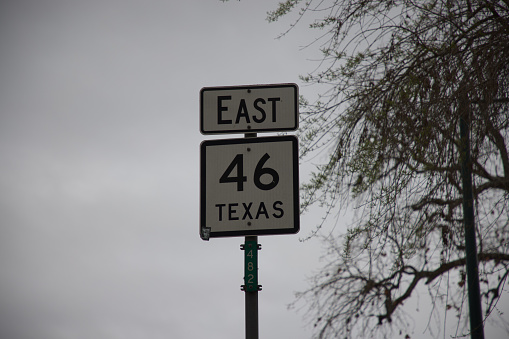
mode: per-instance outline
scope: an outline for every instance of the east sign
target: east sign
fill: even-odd
[[[210,237],[219,237],[297,233],[299,229],[299,202],[298,153],[298,142],[296,136],[276,136],[267,137],[202,141],[201,145],[200,222],[200,235],[205,241]]]
[[[272,84],[268,85],[233,86],[227,87],[205,87],[200,90],[200,130],[202,134],[243,133],[259,132],[292,131],[298,129],[298,86],[294,84]]]

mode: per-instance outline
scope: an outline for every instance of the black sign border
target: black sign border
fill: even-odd
[[[298,104],[299,96],[298,85],[294,83],[285,83],[283,84],[252,85],[234,86],[204,87],[200,91],[200,133],[204,135],[232,134],[253,133],[294,131],[298,129],[299,115],[299,102]],[[250,129],[232,129],[217,131],[206,131],[204,127],[204,120],[203,93],[207,91],[239,90],[265,88],[283,88],[285,87],[293,87],[295,96],[295,100],[294,104],[295,110],[294,125],[287,128],[262,128],[258,129],[254,128]]]
[[[208,237],[212,238],[221,237],[253,236],[264,235],[297,234],[300,229],[300,209],[299,178],[298,141],[297,137],[290,135],[286,136],[274,136],[249,138],[227,139],[205,140],[200,145],[200,228],[199,226],[200,237],[206,241]],[[292,142],[293,182],[294,197],[293,201],[294,217],[294,228],[279,228],[259,230],[226,231],[216,232],[211,230],[205,237],[203,230],[207,228],[206,215],[206,175],[205,171],[206,157],[206,147],[223,145],[242,144],[264,143],[283,142]]]

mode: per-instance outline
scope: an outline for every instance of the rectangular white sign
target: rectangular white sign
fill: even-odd
[[[201,143],[200,220],[200,235],[205,240],[211,237],[219,237],[297,233],[299,229],[299,189],[298,166],[298,142],[296,136],[278,136],[268,137],[218,140],[208,140]]]
[[[298,86],[294,84],[273,84],[269,85],[234,86],[224,87],[205,87],[200,90],[200,130],[202,134],[242,133],[259,132],[292,131],[298,129]]]

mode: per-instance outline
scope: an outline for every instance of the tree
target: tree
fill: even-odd
[[[270,22],[297,10],[296,25],[311,15],[317,17],[310,26],[321,31],[318,40],[323,56],[320,69],[301,78],[311,84],[324,84],[326,90],[315,103],[302,100],[300,137],[302,158],[306,158],[320,151],[328,151],[328,161],[318,166],[309,182],[302,187],[302,211],[316,203],[326,207],[326,219],[340,207],[353,206],[358,214],[344,236],[329,238],[328,263],[315,278],[310,289],[298,294],[298,298],[308,302],[319,338],[399,334],[408,336],[409,323],[403,306],[418,288],[427,287],[434,312],[462,322],[469,315],[465,302],[465,247],[462,206],[461,165],[463,144],[459,129],[459,120],[464,117],[469,123],[479,267],[484,314],[487,320],[503,319],[496,303],[504,292],[509,271],[509,1],[479,0],[335,0],[307,1],[299,11],[300,0],[288,0],[267,15]],[[458,326],[457,335],[468,334],[468,327]]]

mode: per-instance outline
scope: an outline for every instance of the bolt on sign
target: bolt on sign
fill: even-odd
[[[300,227],[299,220],[298,140],[295,136],[275,136],[269,137],[216,140],[206,140],[201,143],[200,222],[200,235],[205,241],[210,237],[219,237],[297,233]]]
[[[272,84],[268,85],[231,86],[227,87],[205,87],[200,90],[200,130],[202,134],[245,133],[285,131],[292,131],[298,129],[298,86],[294,84]]]

